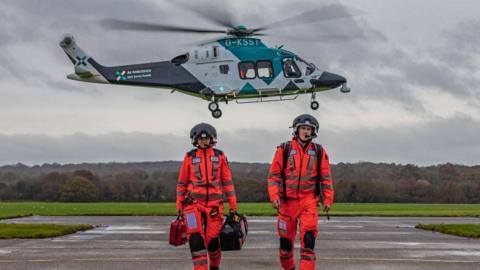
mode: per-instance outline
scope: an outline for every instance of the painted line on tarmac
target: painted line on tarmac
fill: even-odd
[[[15,260],[0,260],[0,263],[27,263],[29,262],[34,263],[51,262],[74,261],[93,261],[97,262],[102,261],[158,261],[175,260],[182,261],[187,258],[183,256],[181,257],[109,257],[76,258],[68,259],[37,259]],[[317,257],[317,260],[322,261],[356,261],[379,262],[415,262],[419,263],[423,262],[428,263],[453,263],[476,264],[480,263],[480,261],[451,260],[433,259],[420,259],[398,258],[364,258],[356,257],[358,258],[350,257]],[[223,259],[230,260],[247,260],[252,258],[250,257],[243,257],[238,256],[234,257],[223,257]]]
[[[123,235],[128,234],[126,235],[137,234],[167,234],[167,232],[165,231],[138,231],[134,230],[130,231],[126,230],[114,230],[110,231],[106,230],[94,230],[90,231],[86,231],[81,234],[88,234],[97,235],[95,234],[102,235],[113,235],[117,234],[119,235]]]
[[[58,260],[52,259],[28,259],[26,260],[0,260],[0,263],[13,263],[30,262],[54,262]]]
[[[383,262],[381,261],[388,262],[420,262],[441,263],[480,263],[480,261],[467,261],[463,260],[431,259],[420,259],[398,258],[363,258],[357,257],[359,258],[347,257],[317,257],[317,260],[330,261],[378,261]]]
[[[279,234],[275,231],[258,230],[254,230],[256,231],[248,231],[248,234],[263,235],[275,235]]]

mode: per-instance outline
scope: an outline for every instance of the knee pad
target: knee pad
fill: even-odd
[[[280,240],[280,249],[287,251],[291,251],[292,249],[292,242],[287,238],[281,237]]]
[[[208,251],[216,251],[220,249],[220,242],[219,238],[213,238],[209,241],[208,246]]]
[[[312,231],[307,231],[304,236],[303,241],[304,239],[304,247],[307,248],[311,249],[313,250],[315,246],[315,239],[314,232]]]
[[[204,241],[202,237],[199,233],[195,233],[191,235],[189,240],[190,250],[193,252],[199,251],[205,249],[205,245]]]

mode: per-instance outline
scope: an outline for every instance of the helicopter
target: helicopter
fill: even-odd
[[[227,30],[177,26],[112,19],[103,19],[102,24],[111,29],[118,30],[191,33],[200,34],[223,34],[223,36],[199,43],[184,53],[165,61],[117,66],[104,66],[98,63],[78,46],[73,36],[69,34],[64,35],[59,44],[74,65],[74,73],[67,75],[68,79],[84,82],[162,88],[200,98],[208,102],[208,108],[214,118],[219,118],[223,115],[218,103],[234,101],[238,103],[258,103],[262,102],[292,100],[303,94],[311,95],[310,109],[316,110],[320,107],[316,99],[316,93],[340,87],[341,93],[347,93],[351,91],[344,76],[322,70],[312,63],[305,60],[295,53],[287,50],[283,46],[269,47],[258,37],[266,35],[263,31],[311,16],[307,13],[288,18],[279,22],[256,28],[249,28],[243,25],[233,24],[230,20],[200,12],[196,13],[226,28]],[[329,20],[352,16],[340,6],[329,6],[315,12],[319,16],[314,20]]]

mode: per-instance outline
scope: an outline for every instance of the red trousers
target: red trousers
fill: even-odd
[[[208,265],[215,267],[219,266],[221,259],[221,253],[219,235],[222,228],[224,219],[223,212],[223,203],[212,206],[206,206],[199,203],[193,203],[184,207],[184,218],[187,230],[187,235],[191,251],[194,270],[208,270]]]
[[[312,194],[312,196],[300,199],[288,199],[286,205],[281,198],[279,213],[277,221],[277,228],[280,239],[280,249],[279,253],[281,266],[287,270],[293,269],[295,266],[294,251],[294,246],[297,230],[297,224],[299,224],[300,230],[300,240],[301,244],[300,255],[300,270],[311,270],[315,269],[315,262],[316,258],[314,248],[315,242],[318,232],[317,228],[318,218],[318,213],[317,206],[318,198]]]

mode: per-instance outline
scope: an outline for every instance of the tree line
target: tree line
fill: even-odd
[[[30,166],[21,164],[0,167],[0,201],[52,201],[75,202],[167,202],[175,200],[175,188],[181,162],[167,161],[161,162],[66,164],[49,164]],[[331,166],[335,189],[335,202],[346,202],[380,203],[384,202],[417,203],[480,203],[480,166],[466,166],[447,163],[441,165],[421,167],[410,164],[405,165],[395,164],[361,162],[359,163],[340,163]],[[238,199],[241,202],[261,202],[268,201],[267,180],[269,164],[230,162]]]

